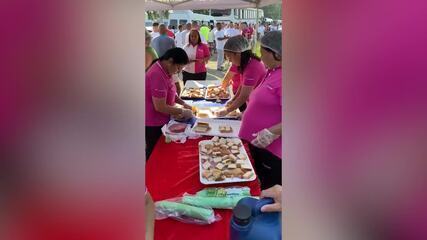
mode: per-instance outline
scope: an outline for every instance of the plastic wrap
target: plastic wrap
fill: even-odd
[[[183,123],[175,120],[170,120],[170,122],[162,127],[162,132],[166,139],[172,141],[176,143],[185,143],[187,139],[187,137],[191,139],[195,139],[200,137],[200,135],[197,135],[191,132],[191,124],[187,123],[187,126],[184,132],[179,133],[175,133],[170,131],[169,128],[171,125],[176,124]]]
[[[245,197],[251,196],[250,193],[250,189],[247,187],[230,187],[228,188],[206,188],[196,193],[196,195],[184,194],[182,201],[183,203],[201,207],[220,209],[233,209],[237,204],[239,200]]]
[[[210,224],[215,222],[221,220],[220,215],[215,215],[214,211],[212,208],[196,206],[191,205],[187,204],[181,202],[181,197],[176,199],[172,199],[163,201],[156,202],[156,219],[158,220],[168,218],[168,217],[185,223],[205,225],[203,224]]]
[[[201,207],[220,209],[232,209],[237,205],[238,201],[245,197],[246,196],[225,197],[210,197],[194,196],[188,195],[183,197],[183,203]]]
[[[224,197],[243,196],[251,196],[250,189],[249,187],[231,187],[223,188],[217,187],[213,187],[211,188],[206,188],[196,193],[197,196],[212,197]]]

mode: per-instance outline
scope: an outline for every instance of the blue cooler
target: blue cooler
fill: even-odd
[[[230,233],[231,240],[281,240],[281,213],[277,212],[273,213],[265,213],[261,212],[261,207],[265,205],[274,203],[273,199],[269,198],[266,198],[259,200],[249,197],[241,199],[233,210],[233,216],[231,220]]]

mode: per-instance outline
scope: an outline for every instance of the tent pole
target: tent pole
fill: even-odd
[[[255,32],[256,34],[255,35],[256,37],[254,41],[254,45],[255,47],[258,40],[259,36],[258,37],[259,32],[258,34],[259,22],[258,24],[259,20],[259,1],[257,1],[256,4],[256,17]]]

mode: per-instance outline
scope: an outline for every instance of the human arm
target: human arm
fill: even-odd
[[[232,70],[231,72],[232,65],[228,70],[226,74],[223,79],[222,84],[222,88],[227,88],[230,84],[230,82],[233,77],[235,73]]]
[[[181,118],[188,119],[193,117],[193,114],[191,109],[185,108],[181,108],[173,106],[167,105],[166,102],[165,98],[160,99],[158,98],[153,97],[153,103],[156,111],[163,113],[168,114],[177,118]]]
[[[266,128],[255,134],[253,136],[257,137],[251,141],[251,144],[259,148],[265,148],[268,146],[278,138],[281,136],[282,128],[281,122],[269,128]]]
[[[174,74],[173,73],[172,78],[176,87],[176,91],[178,95],[179,96],[181,92],[181,87],[180,80],[178,74]]]
[[[224,109],[217,113],[218,116],[225,116],[231,112],[232,112],[243,105],[247,100],[254,87],[252,86],[248,86],[244,85],[239,88],[238,94],[236,94],[236,97],[232,99],[228,105]]]
[[[221,31],[219,31],[215,33],[215,36],[216,40],[220,41],[228,39],[227,35],[226,37],[225,34],[225,33]]]
[[[177,88],[177,93],[181,93],[182,89],[181,88],[181,84],[179,80],[175,82],[176,90]]]
[[[147,69],[151,64],[154,59],[153,59],[152,55],[146,52],[145,57],[145,69]]]
[[[146,230],[145,239],[148,240],[153,240],[154,238],[154,225],[155,221],[154,217],[155,213],[155,209],[153,200],[150,194],[147,192],[145,195],[145,214]]]
[[[175,100],[176,103],[182,105],[184,108],[189,109],[191,110],[192,108],[192,106],[188,105],[190,104],[185,103],[185,101],[181,99],[178,95],[176,95]]]

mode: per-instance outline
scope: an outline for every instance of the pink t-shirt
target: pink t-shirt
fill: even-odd
[[[282,77],[281,68],[279,68],[274,70],[268,71],[266,77],[252,92],[249,98],[247,109],[243,112],[241,128],[239,134],[240,138],[250,142],[255,138],[251,135],[267,128],[269,128],[282,122],[282,107],[281,103],[282,99],[281,89],[282,81]],[[269,151],[280,158],[282,158],[282,138],[280,137],[266,148]]]
[[[236,65],[232,65],[229,71],[234,73],[232,80],[232,87],[233,93],[237,93],[238,88],[240,87],[241,81],[241,75],[238,70],[238,67]]]
[[[153,102],[152,97],[161,98],[166,98],[166,103],[172,107],[175,103],[176,91],[176,87],[172,78],[162,67],[159,61],[158,61],[147,71],[146,76],[146,105],[145,103],[146,109],[146,126],[161,126],[167,123],[170,119],[170,115],[159,112],[155,110]]]
[[[242,85],[248,86],[252,86],[256,87],[264,78],[266,74],[266,69],[263,63],[254,59],[250,59],[248,64],[243,72],[242,77]]]
[[[251,27],[246,27],[248,28],[243,29],[242,34],[244,36],[248,39],[250,40],[252,38],[253,30]]]

